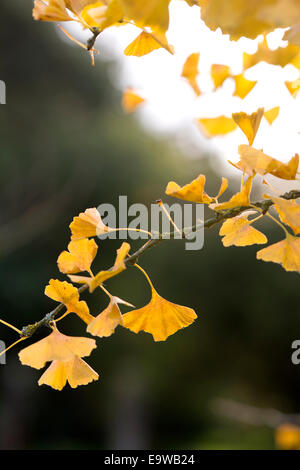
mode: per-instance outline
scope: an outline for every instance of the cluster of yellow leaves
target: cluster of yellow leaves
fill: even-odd
[[[72,284],[65,281],[51,279],[45,290],[47,296],[66,307],[66,311],[59,320],[72,311],[87,324],[86,332],[101,338],[111,336],[119,325],[129,329],[136,333],[143,331],[151,333],[155,341],[164,341],[171,335],[192,323],[196,318],[196,314],[192,309],[169,302],[158,295],[145,271],[138,266],[147,278],[152,290],[152,298],[149,304],[142,308],[122,315],[118,304],[124,304],[134,309],[132,304],[110,294],[103,286],[103,282],[119,274],[126,269],[126,259],[129,255],[130,245],[125,241],[117,251],[117,255],[113,267],[107,270],[101,270],[95,276],[90,268],[98,251],[98,246],[93,238],[98,235],[114,229],[105,226],[97,209],[91,207],[74,218],[70,226],[72,237],[67,249],[59,255],[57,262],[59,270],[63,273],[68,275],[72,282],[88,285],[91,293],[98,287],[102,288],[109,297],[109,305],[99,314],[95,317],[90,314],[88,305],[85,301],[79,300],[79,291]],[[53,319],[50,325],[54,331],[47,337],[22,350],[19,354],[22,364],[38,369],[44,367],[47,361],[52,363],[38,381],[39,385],[46,384],[60,391],[68,382],[72,388],[83,385],[98,379],[98,374],[85,363],[81,358],[89,355],[96,346],[95,340],[84,338],[74,338],[66,336],[59,332]],[[75,275],[82,272],[87,272],[89,276]]]
[[[85,28],[95,28],[100,31],[104,30],[115,25],[133,24],[143,30],[139,35],[124,51],[125,55],[142,56],[147,54],[159,48],[165,48],[168,52],[173,53],[173,48],[169,45],[165,34],[169,25],[169,6],[170,0],[153,0],[141,3],[139,0],[104,0],[100,1],[88,0],[34,0],[33,18],[37,20],[62,22],[63,21],[77,21]]]

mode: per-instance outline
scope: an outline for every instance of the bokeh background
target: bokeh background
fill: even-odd
[[[15,348],[7,354],[7,365],[0,365],[0,449],[7,449],[252,449],[271,449],[275,448],[274,429],[264,425],[244,423],[224,415],[224,403],[241,403],[265,409],[272,408],[287,413],[299,413],[300,368],[291,363],[291,343],[300,337],[299,292],[299,274],[285,272],[280,266],[255,261],[256,247],[223,249],[217,228],[206,232],[204,250],[187,252],[180,241],[165,243],[145,255],[141,262],[164,297],[195,309],[200,317],[193,326],[179,332],[164,343],[154,343],[150,335],[142,333],[136,335],[120,327],[112,337],[98,341],[98,347],[87,362],[100,373],[100,381],[74,390],[67,387],[61,392],[36,385],[41,372],[20,365]],[[165,185],[171,179],[185,184],[201,172],[207,175],[209,191],[216,192],[220,181],[218,156],[195,147],[189,140],[179,146],[172,134],[151,133],[135,116],[125,115],[120,106],[122,92],[115,88],[112,78],[119,73],[120,65],[117,60],[100,59],[93,70],[84,51],[61,39],[53,25],[31,21],[32,1],[16,0],[1,2],[0,29],[0,79],[7,83],[7,104],[0,107],[0,185],[1,189],[0,262],[0,317],[20,327],[40,318],[56,304],[42,294],[50,278],[63,279],[56,266],[56,258],[69,242],[69,223],[79,212],[104,202],[117,204],[119,195],[128,195],[128,204],[138,202],[149,205],[164,194]],[[144,278],[136,269],[131,268],[108,283],[111,292],[140,307],[148,301],[150,293]],[[98,268],[111,266],[119,241],[102,242],[97,263]],[[74,315],[59,324],[64,333],[84,335],[86,329]],[[86,298],[93,314],[100,313],[108,301],[100,291]],[[1,325],[0,338],[8,344],[16,339],[14,333]],[[277,242],[282,234],[271,224],[267,224],[269,239]],[[35,339],[42,338],[47,331],[38,332]],[[239,185],[232,176],[232,187]],[[131,242],[136,249],[141,242]]]

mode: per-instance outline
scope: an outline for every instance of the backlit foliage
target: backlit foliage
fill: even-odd
[[[50,335],[19,352],[22,364],[39,369],[51,363],[39,380],[39,385],[45,384],[60,391],[68,382],[72,388],[98,380],[98,375],[82,358],[88,356],[97,345],[93,338],[75,338],[64,335],[57,329],[57,323],[71,313],[80,318],[87,333],[100,338],[110,337],[117,329],[125,328],[135,333],[143,331],[152,335],[154,341],[164,341],[170,336],[193,323],[198,317],[193,309],[170,302],[159,295],[146,273],[137,263],[137,258],[151,246],[153,234],[149,233],[150,240],[134,254],[127,241],[121,245],[111,268],[103,268],[96,272],[91,268],[100,246],[103,251],[106,243],[95,240],[99,236],[119,229],[104,225],[97,208],[88,208],[73,219],[70,225],[71,235],[69,244],[58,256],[57,263],[60,273],[68,276],[68,280],[51,279],[45,289],[45,295],[55,302],[54,309],[40,321],[21,330],[0,320],[20,334],[19,341],[31,337],[40,326],[47,325],[53,329]],[[263,201],[255,202],[251,196],[253,183],[265,183],[263,179],[267,174],[282,180],[294,181],[298,176],[299,155],[294,155],[285,163],[253,146],[264,119],[271,126],[281,110],[276,106],[267,110],[262,108],[234,113],[229,109],[225,116],[195,116],[195,121],[205,137],[211,138],[235,131],[240,132],[241,141],[237,151],[240,160],[229,162],[241,177],[240,189],[224,197],[229,182],[223,176],[218,195],[209,195],[205,190],[206,176],[202,173],[192,181],[181,185],[173,181],[168,182],[165,192],[168,196],[208,206],[213,218],[202,224],[201,228],[221,222],[220,235],[224,247],[268,244],[267,236],[253,225],[267,216],[283,229],[284,238],[259,250],[256,259],[279,264],[287,271],[300,271],[300,207],[296,202],[300,192],[295,190],[282,195],[274,195],[271,186]],[[235,41],[242,37],[253,39],[263,35],[254,54],[244,53],[242,71],[234,75],[227,64],[211,64],[210,73],[215,92],[228,80],[234,83],[233,95],[242,101],[258,83],[247,78],[246,71],[260,62],[283,67],[289,64],[300,71],[300,5],[298,0],[184,0],[212,31],[219,29]],[[86,46],[67,34],[93,56],[97,37],[113,26],[135,25],[138,35],[124,50],[126,56],[141,57],[161,48],[171,54],[177,53],[167,40],[169,25],[169,6],[174,0],[103,0],[98,2],[87,0],[34,0],[33,16],[35,20],[57,22],[74,21],[92,33]],[[145,276],[151,288],[151,300],[140,309],[111,294],[103,283],[123,273],[131,265],[137,267]],[[202,94],[198,81],[201,70],[201,57],[198,51],[191,51],[182,65],[181,76],[193,90],[196,100]],[[108,297],[108,303],[91,313],[87,302],[80,299],[80,294],[87,290],[92,293],[100,287]],[[299,448],[299,430],[285,428],[278,429],[277,442],[281,448]],[[140,91],[128,89],[123,92],[122,104],[125,111],[131,113],[146,102]],[[287,45],[274,50],[269,48],[266,35],[277,28],[287,28],[284,35]],[[294,99],[300,89],[300,79],[284,83]],[[132,309],[122,315],[121,304]]]

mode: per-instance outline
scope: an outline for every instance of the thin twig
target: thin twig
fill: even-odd
[[[176,231],[166,234],[157,234],[157,238],[151,238],[134,253],[123,261],[127,265],[132,265],[136,264],[140,256],[167,239],[174,239],[175,237]],[[48,313],[39,321],[33,324],[22,327],[22,337],[30,338],[41,326],[48,326],[57,316],[63,309],[65,305],[61,303],[55,309]],[[242,206],[244,207],[239,207],[217,213],[215,217],[208,219],[202,224],[193,226],[192,230],[203,228],[209,228],[225,220],[236,216],[249,209],[249,206]],[[256,202],[250,205],[256,207],[260,213],[266,214],[269,209],[271,208],[274,203],[270,198],[265,200]],[[292,190],[280,196],[282,199],[291,200],[300,198],[300,190]],[[86,284],[77,289],[79,294],[84,292],[89,288]]]

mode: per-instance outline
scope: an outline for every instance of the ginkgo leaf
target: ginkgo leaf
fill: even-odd
[[[213,81],[215,88],[216,89],[222,86],[222,85],[227,78],[231,76],[231,71],[229,66],[228,65],[218,64],[213,64],[211,67],[211,77]]]
[[[100,29],[102,31],[106,28],[110,26],[114,25],[122,21],[123,17],[123,11],[119,2],[119,0],[110,0],[107,5],[107,1],[100,1],[93,3],[88,4],[81,12],[80,17],[86,25]]]
[[[110,303],[106,309],[102,312],[89,324],[86,331],[95,336],[102,337],[108,337],[112,335],[118,325],[123,325],[123,321],[121,312],[118,306],[118,303],[124,303],[129,306],[133,307],[132,305],[119,299],[115,297],[111,297]]]
[[[233,78],[235,82],[235,87],[234,96],[237,96],[243,99],[247,96],[257,83],[257,81],[252,81],[245,78],[244,74],[241,74],[233,76]]]
[[[216,211],[221,211],[231,209],[238,207],[246,207],[250,205],[250,195],[252,187],[252,182],[253,178],[252,176],[247,179],[247,180],[240,192],[236,193],[229,201],[219,204],[210,204],[210,206],[209,207]]]
[[[196,95],[196,96],[200,96],[201,92],[197,83],[197,77],[199,73],[198,67],[199,61],[200,53],[191,53],[187,58],[183,66],[181,76],[186,79],[194,91]]]
[[[206,194],[204,190],[206,179],[205,175],[200,174],[196,179],[186,185],[181,187],[173,181],[169,182],[166,189],[165,193],[169,196],[175,197],[181,199],[192,202],[200,203],[209,204],[214,200],[216,200],[224,193],[228,186],[228,181],[226,178],[222,177],[221,185],[217,197],[211,197]]]
[[[67,361],[63,361],[57,360],[53,362],[40,378],[37,385],[48,385],[57,390],[62,390],[66,384],[67,381],[72,388],[82,385],[86,385],[94,380],[98,380],[99,376],[87,363],[77,356],[75,356]]]
[[[190,183],[182,187],[173,181],[169,182],[166,189],[165,193],[170,196],[189,201],[199,203],[204,203],[208,204],[212,202],[212,198],[206,194],[204,190],[206,179],[205,175],[200,174],[197,178]]]
[[[59,269],[62,273],[66,273],[71,274],[86,271],[90,272],[90,268],[93,261],[97,253],[98,247],[94,240],[84,239],[79,240],[71,241],[68,246],[68,251],[63,251],[59,256],[57,262]]]
[[[219,232],[220,235],[223,236],[222,241],[223,245],[226,247],[234,245],[235,246],[246,246],[256,244],[262,244],[267,243],[267,239],[265,235],[250,225],[253,222],[248,220],[249,212],[248,210],[248,214],[246,213],[240,215],[226,220],[223,224]]]
[[[295,99],[298,94],[300,89],[300,80],[298,77],[298,79],[291,81],[285,81],[285,84],[288,90]]]
[[[271,65],[275,65],[283,67],[293,62],[299,55],[300,50],[299,47],[291,44],[285,47],[280,47],[276,49],[270,49],[267,41],[265,37],[258,45],[257,51],[253,54],[244,53],[243,58],[243,66],[244,70],[245,70],[254,66],[260,62],[265,62]]]
[[[99,272],[93,277],[82,276],[70,275],[69,277],[72,282],[83,284],[88,284],[90,292],[92,292],[98,287],[105,281],[117,275],[126,269],[126,265],[124,261],[128,254],[130,250],[130,245],[127,243],[125,241],[117,251],[116,259],[113,267],[109,270],[103,270]],[[92,316],[91,320],[94,318]]]
[[[222,177],[222,180],[221,185],[219,191],[217,195],[217,196],[213,199],[218,200],[221,195],[225,192],[228,187],[228,180],[226,178]]]
[[[299,164],[299,155],[297,154],[293,157],[292,157],[288,163],[283,163],[263,153],[262,151],[246,145],[240,145],[238,150],[240,155],[241,161],[240,167],[245,171],[252,173],[253,171],[261,175],[264,175],[268,173],[272,175],[282,179],[293,180],[296,178],[297,171]]]
[[[152,30],[161,32],[165,33],[168,28],[169,24],[169,6],[170,0],[154,0],[143,2],[139,0],[119,0],[119,1],[124,13],[124,17],[134,22],[137,26],[142,27],[149,26]]]
[[[80,213],[79,216],[74,217],[70,227],[72,234],[71,240],[77,240],[83,238],[88,238],[98,236],[114,230],[104,225],[102,221],[100,214],[96,208],[90,208],[86,209],[84,213]]]
[[[173,54],[173,48],[169,45],[165,35],[163,34],[158,35],[158,34],[151,33],[144,31],[142,31],[133,42],[130,43],[124,51],[124,54],[128,56],[133,56],[140,57],[148,54],[155,50],[162,48],[166,49],[169,53]]]
[[[277,243],[271,245],[259,251],[256,256],[257,258],[267,262],[272,262],[276,263],[281,264],[283,268],[287,271],[295,271],[300,272],[300,238],[299,238],[287,233],[285,239]]]
[[[75,355],[79,357],[84,357],[89,356],[92,350],[96,348],[96,343],[94,339],[81,337],[73,337],[67,336],[58,331],[55,327],[51,334],[45,338],[23,349],[19,352],[19,356],[21,363],[40,370],[47,362],[56,361],[54,360],[62,361],[69,360]]]
[[[49,21],[72,21],[73,19],[68,14],[66,9],[66,5],[64,0],[50,0],[46,3],[40,0],[35,0],[34,4],[33,13],[32,12],[34,20]]]
[[[129,113],[135,112],[140,105],[142,105],[145,101],[145,100],[138,92],[131,88],[128,88],[128,89],[124,91],[122,99],[122,105],[124,110]]]
[[[271,108],[271,109],[264,112],[264,116],[267,121],[271,126],[275,120],[276,120],[278,116],[280,111],[280,107],[278,105],[277,107]]]
[[[152,297],[150,302],[143,308],[131,311],[123,315],[123,326],[136,333],[143,331],[152,334],[154,341],[165,341],[168,337],[176,332],[180,329],[188,326],[193,323],[197,316],[193,309],[172,303],[161,297],[152,286]]]
[[[79,293],[77,289],[71,284],[65,281],[62,281],[51,279],[45,289],[45,295],[58,302],[63,303],[66,307],[68,312],[72,312],[78,315],[84,322],[88,324],[93,318],[89,313],[89,309],[85,301],[79,301]]]
[[[257,111],[249,115],[243,112],[233,114],[232,117],[235,122],[240,128],[246,136],[248,140],[250,146],[252,145],[256,135],[262,118],[264,114],[264,108],[259,108]]]
[[[196,120],[203,134],[208,138],[216,136],[224,135],[234,131],[237,127],[237,126],[233,119],[223,115],[215,118],[199,118]]]
[[[274,203],[275,208],[282,222],[290,226],[296,235],[300,233],[300,206],[293,201],[288,200],[278,197],[272,197],[272,200]]]

